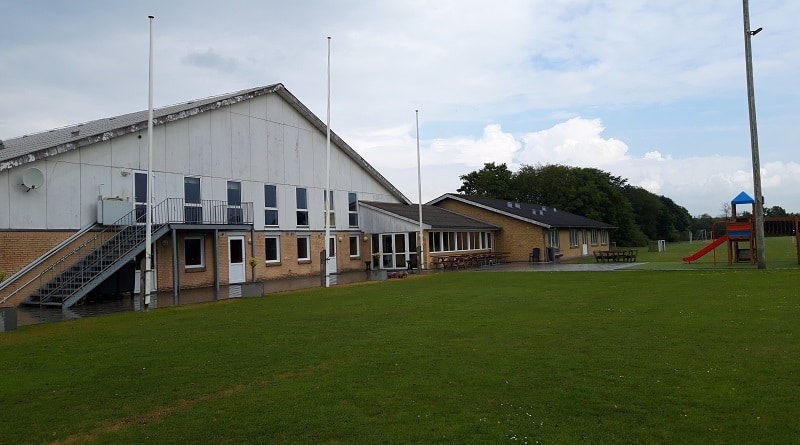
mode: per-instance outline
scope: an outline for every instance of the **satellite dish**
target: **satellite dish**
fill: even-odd
[[[41,188],[44,183],[44,175],[42,171],[34,167],[35,168],[30,168],[25,171],[22,176],[22,185],[27,188],[26,192],[34,189]]]

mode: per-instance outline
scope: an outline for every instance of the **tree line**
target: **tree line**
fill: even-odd
[[[687,210],[666,197],[654,194],[640,187],[630,185],[626,179],[595,168],[584,168],[561,165],[524,165],[516,172],[511,172],[505,163],[497,165],[493,162],[484,164],[483,168],[461,176],[462,186],[456,191],[469,195],[545,205],[600,221],[618,227],[612,233],[612,240],[621,246],[646,246],[650,240],[662,239],[672,242],[687,238],[692,226],[693,219]]]

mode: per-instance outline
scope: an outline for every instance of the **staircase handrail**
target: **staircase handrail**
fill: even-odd
[[[176,223],[187,223],[187,208],[200,208],[201,219],[190,222],[198,224],[253,224],[253,202],[243,202],[236,204],[230,204],[226,201],[212,200],[203,200],[197,203],[187,203],[183,198],[167,198],[155,206],[152,211],[152,224],[157,225]],[[110,225],[98,232],[92,237],[70,251],[3,299],[0,304],[11,298],[36,280],[40,280],[40,286],[47,282],[43,277],[48,276],[56,276],[62,273],[78,261],[68,263],[68,260],[90,246],[92,251],[99,249],[102,245],[113,241],[124,228],[139,224],[138,219],[142,210],[135,208]],[[229,209],[240,210],[234,213],[235,221],[231,221],[231,213]],[[201,215],[207,215],[213,219],[206,219]],[[220,209],[229,211],[220,213]],[[113,234],[106,238],[109,233]]]
[[[94,222],[80,229],[34,260],[1,282],[0,283],[0,292],[18,279],[23,276],[39,264],[48,259],[63,248],[82,236],[98,225]],[[10,296],[8,296],[0,300],[0,305],[4,303]]]

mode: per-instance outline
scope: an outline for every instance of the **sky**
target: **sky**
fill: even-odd
[[[325,122],[327,102],[328,36],[330,40],[331,128],[413,202],[418,202],[417,137],[421,156],[422,202],[458,190],[462,176],[490,162],[504,163],[514,172],[523,165],[559,164],[600,169],[684,206],[693,215],[722,215],[724,204],[743,191],[754,197],[751,142],[748,109],[742,1],[732,0],[500,0],[493,2],[466,0],[409,1],[326,0],[245,0],[31,1],[0,0],[3,16],[0,37],[0,140],[92,120],[147,109],[149,32],[148,15],[153,15],[154,105],[158,107],[280,82]],[[800,35],[800,2],[793,0],[750,0],[751,29],[764,28],[751,39],[762,187],[766,207],[779,206],[790,212],[800,212]]]

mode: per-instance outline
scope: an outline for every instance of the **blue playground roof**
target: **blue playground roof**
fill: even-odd
[[[731,202],[731,204],[752,204],[754,203],[754,199],[748,195],[748,194],[743,191],[741,193],[734,198]]]

